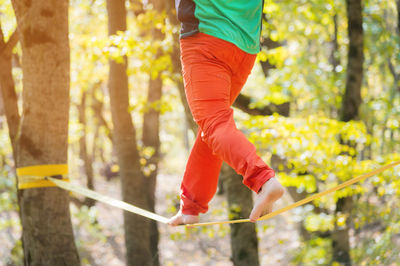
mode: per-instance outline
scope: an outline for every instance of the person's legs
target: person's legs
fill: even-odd
[[[193,215],[197,215],[200,213],[205,213],[208,209],[208,204],[214,195],[217,189],[219,173],[222,165],[222,160],[217,156],[213,154],[211,149],[207,145],[201,138],[201,129],[199,128],[198,134],[187,163],[181,186],[181,210],[183,214]]]
[[[199,213],[205,213],[208,209],[208,204],[216,192],[218,183],[218,178],[222,163],[222,159],[213,153],[209,146],[202,140],[202,129],[199,127],[198,133],[190,154],[182,181],[180,197],[181,199],[179,212],[168,222],[173,225],[197,222]],[[206,66],[203,63],[210,63],[207,57],[207,52],[203,41],[196,37],[190,37],[192,44],[190,47],[186,46],[187,49],[181,47],[182,53],[182,60],[183,74],[187,100],[192,96],[192,81],[191,79],[192,67],[191,63],[196,64],[194,72],[202,73],[209,71],[215,75],[206,76],[205,74],[204,78],[216,83],[219,90],[219,96],[213,96],[213,93],[209,93],[210,97],[209,101],[221,102],[225,102],[230,89],[230,77],[226,70],[222,67],[214,64]],[[224,79],[221,83],[218,78],[224,75]],[[192,113],[197,112],[191,109]],[[219,110],[216,107],[215,111]]]
[[[184,69],[185,86],[188,102],[195,120],[202,131],[202,139],[217,156],[227,163],[239,174],[243,175],[243,183],[257,193],[263,184],[270,178],[274,176],[274,171],[266,165],[256,153],[255,146],[249,142],[243,133],[237,129],[233,117],[233,110],[231,106],[245,83],[253,67],[256,55],[247,54],[232,44],[211,36],[203,35],[208,45],[204,46],[202,42],[197,43],[200,47],[204,47],[202,52],[190,50],[192,42],[182,40],[182,62]]]
[[[201,138],[201,129],[199,128],[196,140],[190,154],[182,181],[181,185],[180,202],[180,211],[170,220],[169,224],[173,225],[193,223],[198,222],[198,213],[205,213],[208,209],[208,204],[216,192],[218,183],[218,178],[222,163],[222,160],[217,156],[213,154],[211,149],[207,145]]]
[[[255,192],[259,192],[261,188],[268,180],[274,176],[274,171],[266,165],[256,153],[254,145],[249,142],[242,132],[237,129],[233,117],[233,111],[230,107],[246,80],[254,63],[255,55],[246,54],[232,44],[204,34],[199,34],[194,37],[190,37],[181,41],[183,73],[187,99],[193,116],[201,131],[191,152],[182,186],[182,204],[180,212],[173,218],[170,224],[189,223],[196,220],[189,217],[190,216],[196,217],[199,212],[207,211],[207,204],[214,194],[216,189],[218,173],[223,159],[240,174],[244,176],[243,183]],[[182,214],[186,214],[190,219],[186,220]],[[208,146],[207,150],[204,144]]]

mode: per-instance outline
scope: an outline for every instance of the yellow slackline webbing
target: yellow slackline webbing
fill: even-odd
[[[57,186],[66,190],[77,193],[96,200],[110,205],[145,217],[163,223],[167,223],[169,219],[127,203],[101,194],[92,190],[71,184],[65,181],[54,177],[55,176],[66,175],[68,172],[68,166],[64,164],[54,165],[38,165],[18,168],[17,173],[19,185],[19,189],[24,189],[31,188]]]
[[[26,183],[24,188],[19,186],[19,189],[32,188],[41,186],[35,186],[35,182],[42,181],[46,181],[51,183],[66,190],[71,191],[110,205],[142,216],[163,223],[167,223],[169,219],[164,217],[119,200],[114,199],[91,190],[78,186],[50,176],[65,175],[68,171],[67,165],[37,165],[39,166],[34,166],[19,168],[17,169],[18,181],[30,180]],[[367,178],[380,173],[395,166],[400,164],[400,161],[396,161],[373,171],[351,179],[337,186],[322,192],[318,193],[261,217],[257,221],[267,220],[277,215],[305,204],[323,196],[341,189],[363,180]],[[240,219],[236,220],[222,221],[200,223],[184,225],[187,227],[205,226],[223,224],[228,224],[250,222],[250,219]],[[46,183],[44,186],[48,186]]]
[[[305,204],[323,196],[341,189],[363,180],[372,176],[380,173],[395,166],[400,164],[400,160],[392,163],[370,172],[357,177],[351,179],[337,186],[322,192],[315,194],[304,199],[296,202],[290,205],[270,213],[261,217],[257,221],[267,220],[271,218],[282,213],[290,210]],[[207,226],[221,224],[228,224],[250,222],[250,219],[239,219],[237,220],[222,221],[216,222],[211,222],[191,224],[185,225],[186,227]]]
[[[140,208],[122,201],[103,195],[97,192],[68,183],[51,177],[46,177],[53,182],[58,186],[62,188],[85,196],[107,204],[142,216],[150,219],[158,221],[162,223],[167,223],[169,219],[165,217],[156,214]]]

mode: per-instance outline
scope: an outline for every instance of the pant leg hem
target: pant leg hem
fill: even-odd
[[[183,194],[181,194],[180,208],[182,213],[182,214],[189,215],[199,215],[199,213],[206,213],[208,210],[208,206],[206,207],[201,206],[192,200],[187,197]]]
[[[275,176],[275,172],[271,169],[264,171],[258,176],[254,178],[252,178],[251,182],[248,182],[248,180],[243,179],[243,184],[247,186],[250,189],[255,192],[258,193],[263,185],[270,179]]]

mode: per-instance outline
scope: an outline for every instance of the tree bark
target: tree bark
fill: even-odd
[[[155,212],[155,199],[156,181],[158,173],[158,165],[160,158],[160,140],[159,133],[160,127],[159,122],[160,112],[159,108],[162,95],[162,90],[163,82],[160,73],[158,75],[154,80],[152,77],[150,72],[149,74],[149,78],[147,100],[148,110],[147,107],[143,115],[143,144],[145,148],[148,147],[152,148],[154,152],[150,158],[146,161],[146,167],[150,167],[150,171],[146,177],[146,184],[148,191],[148,209],[153,212]],[[153,265],[159,265],[158,247],[159,235],[157,223],[156,221],[150,221],[151,225],[150,236],[150,244],[153,260]],[[165,10],[164,2],[159,0],[151,0],[150,3],[153,4],[153,8],[160,14]],[[152,31],[152,39],[155,41],[160,41],[164,38],[164,34],[159,29],[153,28]],[[157,59],[162,55],[162,51],[158,50],[155,59]]]
[[[362,16],[362,5],[361,0],[346,0],[347,7],[348,25],[349,46],[346,79],[346,87],[342,102],[340,120],[345,122],[359,118],[359,107],[361,103],[361,88],[363,76],[363,63],[364,59],[363,48],[363,39]]]
[[[69,69],[70,65],[68,33],[68,1],[64,0],[42,1],[27,1],[13,0],[12,2],[17,20],[19,37],[21,41],[22,54],[23,86],[23,112],[16,142],[17,167],[50,164],[67,164],[69,99]],[[68,192],[56,187],[49,188],[34,188],[19,191],[23,234],[24,261],[26,265],[80,265],[78,253],[74,243],[74,237],[70,217]]]
[[[258,242],[257,235],[254,223],[245,223],[241,224],[230,224],[231,231],[230,234],[232,256],[231,260],[235,266],[259,265],[258,250]],[[237,219],[249,217],[253,205],[252,192],[242,184],[240,175],[236,174],[234,170],[226,164],[224,163],[222,168],[221,175],[225,189],[227,193],[229,208],[229,219]]]
[[[160,158],[160,149],[159,126],[159,117],[160,113],[159,110],[151,109],[144,113],[143,122],[143,143],[144,147],[149,147],[153,149],[153,153],[146,163],[146,167],[150,167],[150,171],[146,177],[146,182],[148,201],[148,209],[153,212],[155,212],[155,198],[156,180],[158,173],[158,165]],[[157,222],[155,221],[150,221],[151,225],[150,239],[150,243],[153,260],[153,265],[159,265],[158,245],[159,236]],[[158,77],[153,81],[150,77],[147,100],[148,104],[160,101],[161,97],[162,81],[160,77]]]
[[[92,190],[94,190],[94,178],[92,162],[92,157],[88,154],[87,145],[87,127],[86,110],[87,92],[83,90],[81,97],[81,102],[78,107],[79,115],[79,122],[82,126],[82,134],[79,140],[80,152],[80,157],[83,162],[83,166],[86,177],[87,187]],[[84,204],[90,207],[95,206],[95,200],[89,198],[85,198]]]
[[[113,142],[116,148],[122,186],[122,194],[123,200],[142,208],[147,208],[147,192],[146,183],[142,174],[139,161],[139,155],[136,142],[136,131],[129,110],[129,98],[127,70],[127,61],[125,57],[123,64],[112,60],[109,61],[110,68],[108,84],[113,125],[114,125]],[[150,248],[150,224],[148,219],[128,212],[124,211],[124,221],[126,252],[127,265],[152,265],[152,256]],[[124,0],[107,0],[108,23],[109,35],[113,35],[118,31],[126,31],[126,9]]]
[[[364,59],[363,48],[362,8],[362,0],[346,0],[347,10],[349,43],[346,79],[346,88],[342,100],[340,119],[342,121],[347,122],[351,120],[355,120],[359,118],[359,107],[361,103],[361,90],[363,75],[363,63]],[[352,197],[346,197],[344,198],[340,198],[336,204],[335,215],[343,214],[347,216],[346,222],[346,226],[339,226],[335,222],[335,228],[332,237],[333,261],[336,261],[345,265],[351,265],[349,233],[349,229],[351,225],[351,219]]]

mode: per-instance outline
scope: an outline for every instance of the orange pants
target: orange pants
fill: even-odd
[[[227,163],[239,174],[243,175],[243,183],[253,191],[258,192],[261,187],[267,180],[275,175],[273,170],[267,166],[257,154],[254,145],[248,141],[244,134],[237,129],[233,117],[233,110],[231,106],[239,94],[249,75],[254,64],[256,55],[246,53],[231,43],[203,33],[198,33],[180,40],[182,70],[187,100],[195,121],[200,126],[195,143],[191,151],[181,185],[181,210],[183,214],[196,215],[201,212],[205,213],[208,209],[208,203],[216,192],[219,174],[223,160]]]

